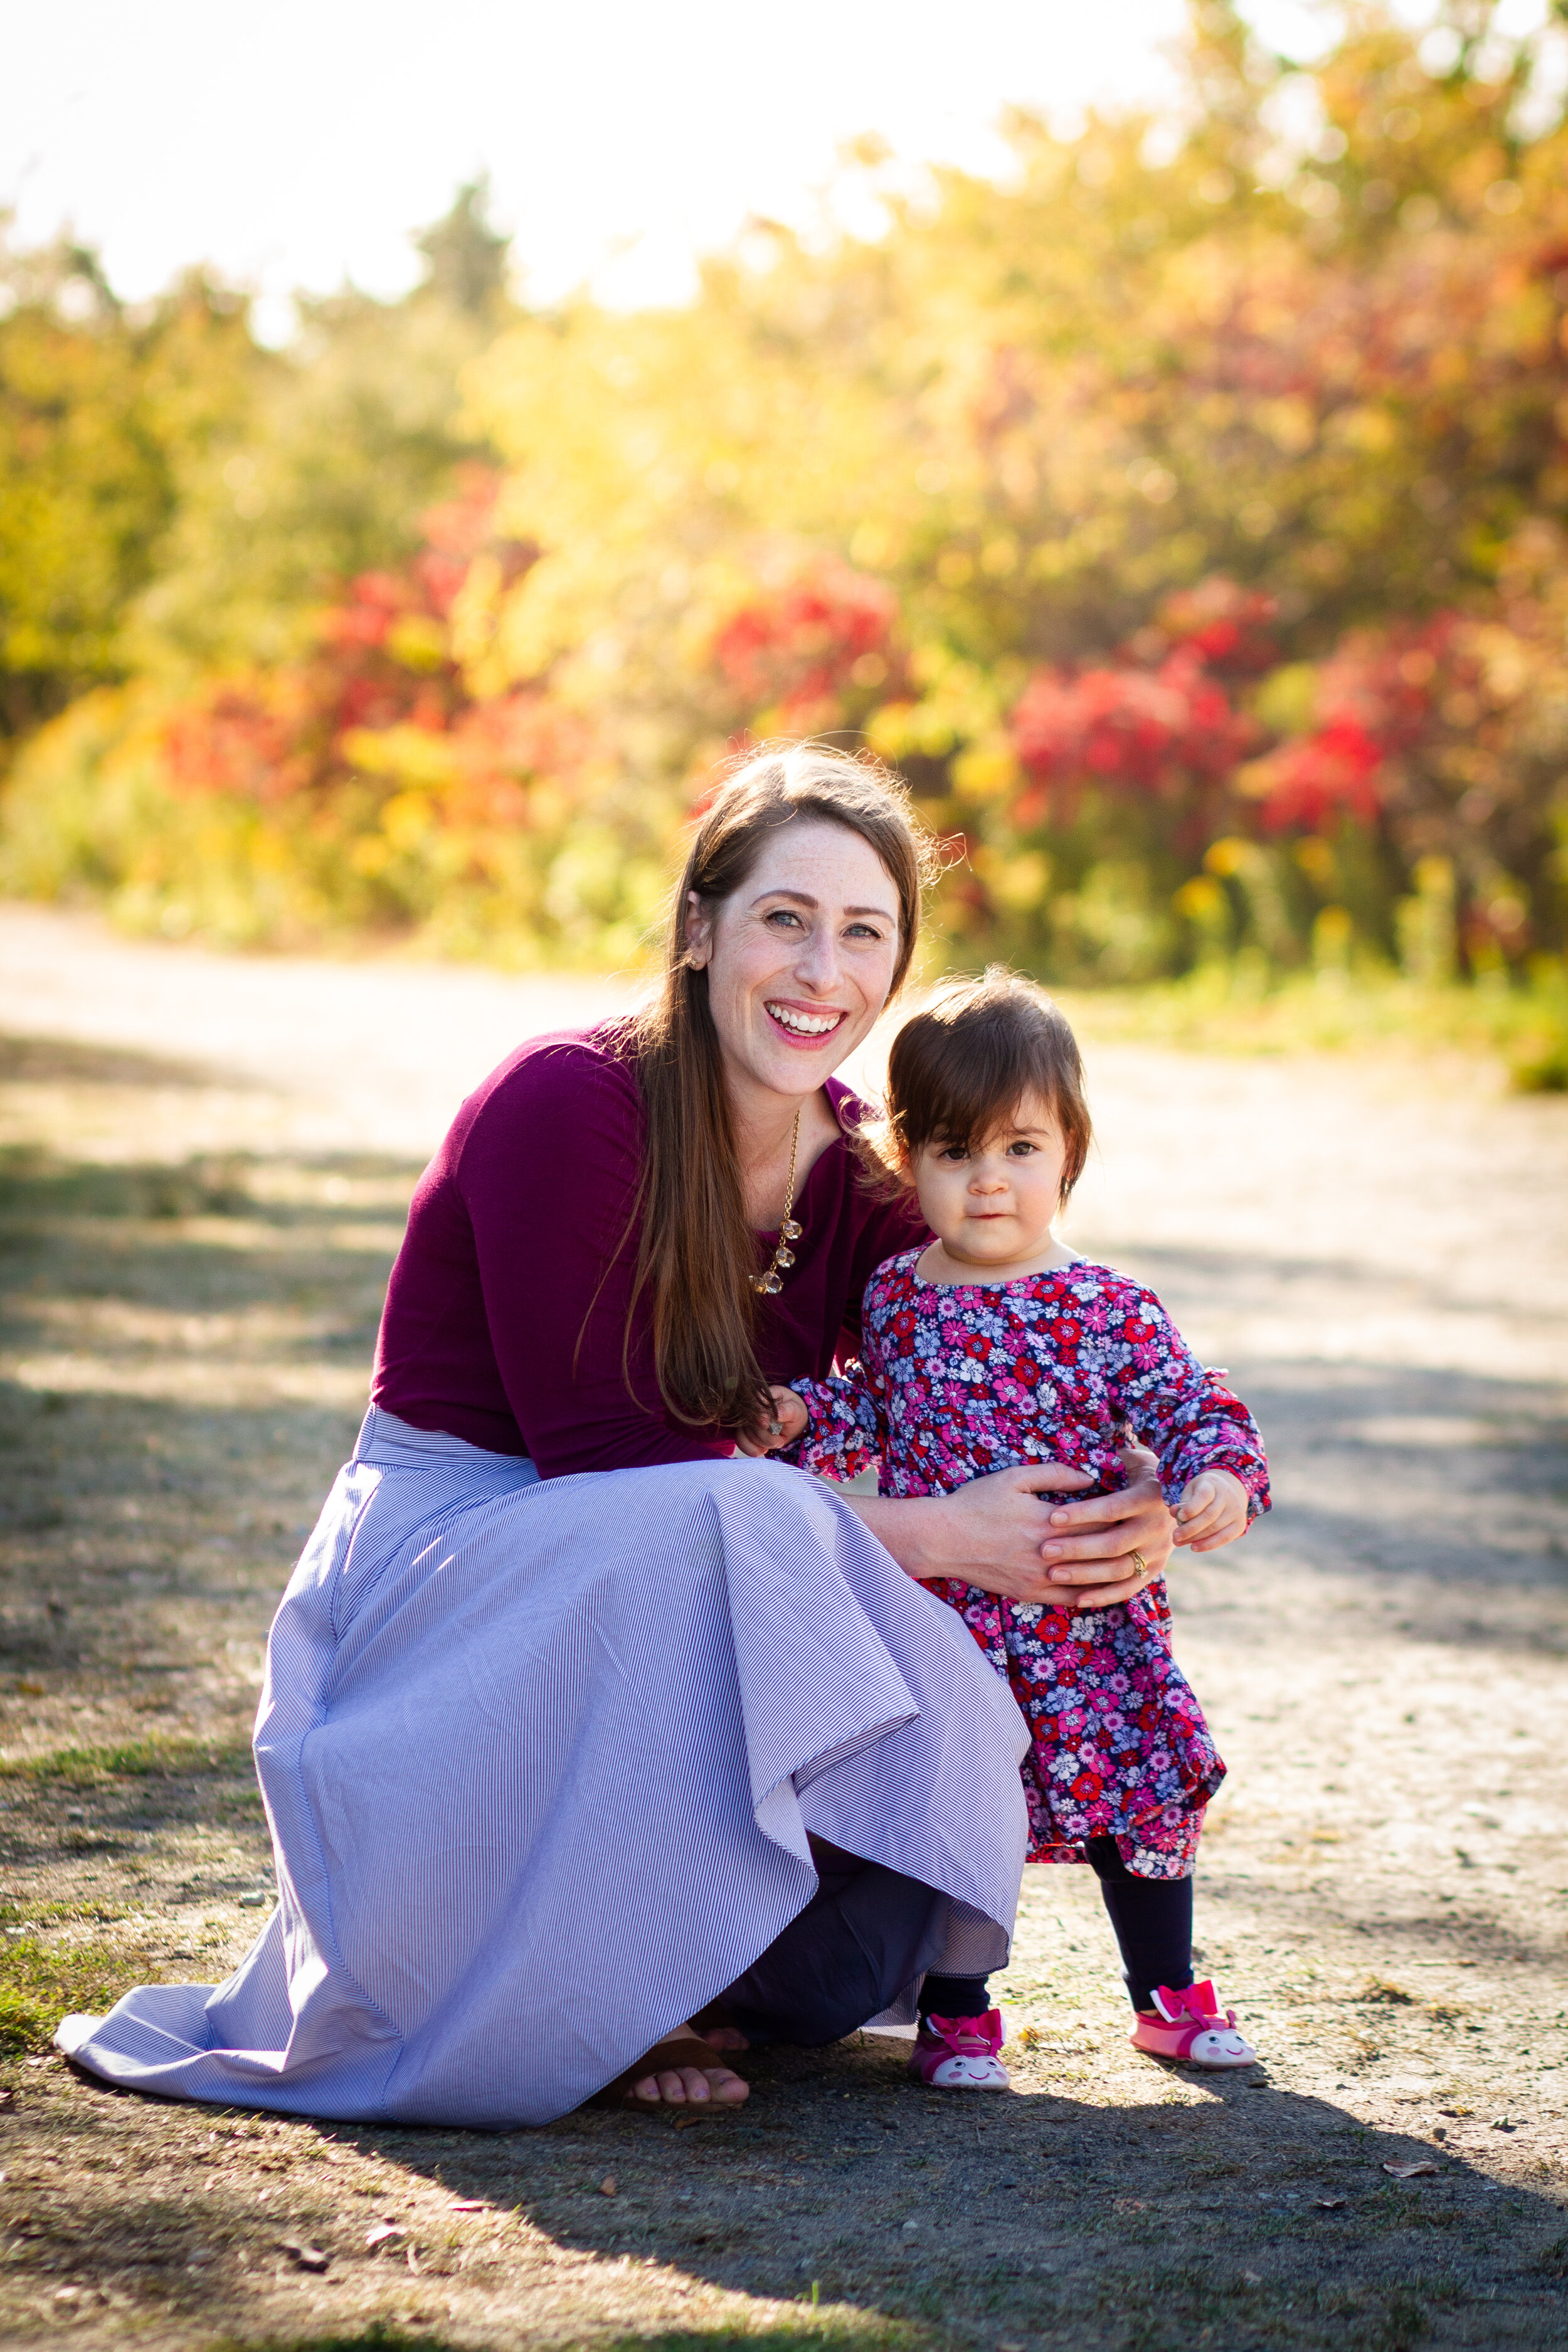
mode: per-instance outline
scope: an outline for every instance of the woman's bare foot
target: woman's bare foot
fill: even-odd
[[[737,2108],[749,2097],[749,2084],[724,2063],[705,2063],[709,2053],[747,2048],[746,2037],[734,2028],[714,2025],[698,2036],[689,2026],[647,2052],[644,2067],[629,2084],[628,2105]],[[658,2061],[667,2053],[670,2063],[661,2065]]]
[[[726,2066],[700,2069],[690,2066],[665,2069],[638,2077],[632,2088],[632,2097],[637,2103],[647,2105],[740,2106],[749,2096],[749,2084]]]
[[[716,2051],[731,2052],[743,2051],[751,2047],[748,2036],[738,2028],[724,2023],[709,2026],[692,2026],[689,2030]]]

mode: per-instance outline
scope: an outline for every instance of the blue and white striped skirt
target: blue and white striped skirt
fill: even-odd
[[[831,1487],[775,1462],[712,1462],[540,1480],[531,1464],[408,1426],[373,1407],[289,1586],[272,1628],[254,1749],[275,1847],[280,1903],[249,1955],[225,1985],[139,1987],[102,2020],[68,2019],[59,2042],[79,2063],[115,2084],[188,2098],[332,2117],[503,2127],[547,2121],[578,2105],[749,1969],[816,1891],[808,1832],[946,1895],[948,1940],[929,1964],[961,1973],[1002,1964],[1008,1949],[1027,1831],[1018,1767],[1028,1736],[1014,1701],[958,1617],[907,1579]],[[912,1984],[886,2016],[912,2016]]]

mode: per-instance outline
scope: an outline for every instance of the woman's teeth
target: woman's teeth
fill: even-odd
[[[827,1035],[839,1025],[844,1016],[839,1010],[813,1014],[776,1003],[767,1003],[765,1008],[773,1019],[792,1033],[804,1036],[816,1037]]]

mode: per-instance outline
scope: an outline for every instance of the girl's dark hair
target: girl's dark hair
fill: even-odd
[[[1092,1138],[1081,1057],[1071,1026],[1049,997],[1029,981],[995,965],[978,977],[951,983],[902,1025],[893,1041],[888,1064],[885,1151],[904,1173],[919,1150],[932,1140],[966,1146],[980,1144],[1012,1120],[1026,1097],[1035,1095],[1047,1104],[1066,1146],[1060,1198],[1065,1202],[1081,1175]]]
[[[757,1237],[747,1222],[719,1038],[710,1010],[708,972],[690,962],[687,939],[688,901],[694,893],[710,917],[744,884],[770,839],[796,821],[828,822],[858,835],[873,848],[898,894],[899,938],[889,998],[901,987],[914,951],[933,851],[910,814],[907,787],[875,758],[810,742],[760,750],[745,759],[724,781],[697,823],[686,865],[670,902],[665,975],[658,1000],[631,1023],[627,1039],[647,1108],[647,1139],[633,1220],[641,1229],[625,1345],[629,1349],[632,1320],[645,1288],[651,1291],[656,1370],[665,1404],[679,1420],[700,1426],[738,1427],[767,1390],[754,1350],[752,1276],[762,1264]]]

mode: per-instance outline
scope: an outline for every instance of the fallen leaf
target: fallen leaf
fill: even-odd
[[[1326,2210],[1333,2210],[1344,2208],[1348,2200],[1342,2196],[1319,2198],[1316,2201],[1319,2207]]]
[[[331,2258],[327,2252],[316,2246],[293,2241],[279,2242],[280,2250],[289,2255],[299,2268],[312,2273],[320,2273],[326,2272]]]
[[[9,2108],[14,2105],[16,2094],[13,2088],[7,2087],[0,2090],[0,2108]]]
[[[1260,2286],[1263,2283],[1260,2274],[1246,2270],[1241,2275],[1241,2283],[1249,2288]]]
[[[374,2226],[366,2232],[365,2242],[367,2249],[373,2250],[395,2241],[401,2241],[406,2233],[400,2226],[388,2221],[383,2221]]]
[[[598,2193],[606,2197],[613,2197],[617,2194],[617,2183],[614,2175],[606,2175],[598,2184]]]
[[[1392,2177],[1402,2179],[1407,2179],[1422,2176],[1436,2176],[1440,2168],[1435,2163],[1427,2158],[1407,2163],[1384,2161],[1382,2168],[1384,2172]]]
[[[484,2200],[474,2199],[458,2199],[449,2200],[448,2210],[457,2212],[468,2212],[486,2210]]]
[[[416,2245],[410,2244],[406,2250],[405,2261],[407,2268],[412,2272],[417,2273],[421,2270],[417,2256],[418,2251]]]

